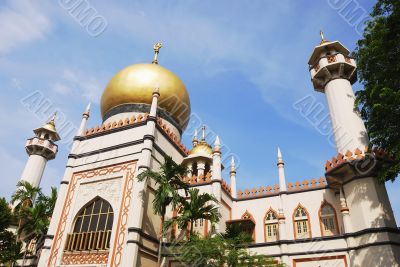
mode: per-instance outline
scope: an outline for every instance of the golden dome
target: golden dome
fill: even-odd
[[[199,154],[211,156],[212,154],[212,149],[210,145],[203,141],[193,147],[189,154],[191,155],[194,154]]]
[[[105,114],[114,108],[126,104],[151,104],[154,88],[158,86],[160,89],[159,108],[163,109],[168,112],[171,117],[179,124],[182,131],[187,126],[190,114],[190,102],[188,93],[184,84],[176,75],[167,69],[157,64],[136,64],[127,67],[120,71],[111,79],[103,93],[101,100],[101,113],[104,119]]]

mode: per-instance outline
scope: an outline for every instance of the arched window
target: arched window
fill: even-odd
[[[277,214],[274,210],[270,209],[267,213],[264,219],[265,227],[265,241],[268,242],[278,241],[279,231],[278,218]]]
[[[308,238],[312,237],[311,236],[311,229],[309,219],[309,215],[305,208],[300,205],[295,209],[294,215],[293,213],[294,233],[295,239]]]
[[[96,198],[83,207],[77,215],[74,222],[74,226],[71,234],[68,234],[65,250],[68,251],[79,251],[102,250],[108,250],[110,246],[110,240],[114,214],[111,206],[108,202],[101,198]]]
[[[320,217],[321,231],[321,235],[324,236],[328,236],[337,235],[338,233],[337,221],[336,217],[336,213],[334,209],[330,203],[324,202],[321,207],[319,213]]]

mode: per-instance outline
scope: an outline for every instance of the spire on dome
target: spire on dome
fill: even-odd
[[[320,30],[320,31],[321,40],[320,45],[330,42],[324,38],[324,34],[322,30]]]
[[[162,48],[162,44],[161,42],[157,42],[156,45],[155,43],[153,47],[154,51],[154,57],[152,63],[154,64],[158,64],[158,56],[160,48]]]
[[[60,140],[60,136],[58,134],[56,130],[55,121],[57,113],[57,111],[56,111],[47,123],[41,127],[34,130],[34,132],[38,137],[43,138],[48,135],[53,141],[57,141]]]

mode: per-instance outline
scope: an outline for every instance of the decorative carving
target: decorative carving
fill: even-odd
[[[126,175],[121,204],[115,238],[111,266],[119,266],[120,262],[121,254],[126,232],[127,215],[132,195],[133,182],[136,166],[136,162],[128,162],[119,164],[80,172],[73,173],[64,202],[63,210],[62,210],[56,233],[54,239],[48,263],[48,266],[54,266],[56,265],[62,242],[65,235],[64,234],[69,214],[71,210],[71,206],[77,185],[79,180],[102,176],[109,174],[125,172]],[[118,252],[118,261],[113,259]]]
[[[106,264],[108,260],[108,257],[109,253],[107,252],[81,252],[77,253],[64,253],[63,257],[62,258],[61,264],[70,265],[75,264]]]

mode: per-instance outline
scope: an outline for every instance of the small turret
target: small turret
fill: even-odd
[[[20,179],[28,182],[34,186],[39,187],[43,174],[47,161],[55,158],[58,151],[58,146],[54,143],[60,140],[60,136],[57,132],[55,124],[56,114],[55,112],[51,119],[47,123],[33,131],[36,136],[27,140],[25,147],[29,157]]]
[[[234,199],[235,198],[237,197],[236,180],[236,168],[234,158],[232,155],[230,170],[230,177],[231,195]]]
[[[277,155],[278,157],[278,161],[277,165],[278,167],[279,183],[279,187],[281,192],[286,191],[287,191],[285,176],[284,169],[284,163],[282,157],[281,151],[279,147],[278,146],[278,151]]]

